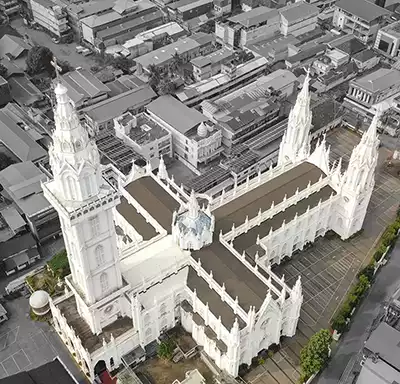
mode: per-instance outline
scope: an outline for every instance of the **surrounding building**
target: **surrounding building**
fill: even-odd
[[[400,342],[400,332],[397,327],[393,327],[385,322],[382,322],[371,334],[367,341],[365,343],[363,353],[363,362],[361,371],[356,382],[358,384],[367,384],[372,383],[376,384],[393,383],[399,382],[400,378],[400,361],[397,353],[398,345]]]
[[[136,74],[139,76],[147,76],[149,73],[149,67],[154,66],[160,70],[163,71],[167,70],[168,66],[173,60],[175,55],[178,54],[183,64],[191,61],[192,59],[202,55],[206,55],[213,50],[213,39],[212,35],[199,32],[188,37],[180,39],[175,42],[136,58],[137,70]]]
[[[83,69],[77,69],[61,76],[62,83],[67,87],[70,98],[78,110],[99,102],[108,98],[109,94],[111,91],[108,87],[99,80],[89,70]]]
[[[214,9],[213,0],[194,0],[196,1],[188,0],[177,0],[179,1],[172,2],[167,5],[167,11],[171,20],[177,20],[180,22],[184,22],[193,18],[210,13]]]
[[[57,357],[52,361],[29,371],[22,371],[14,375],[10,376],[6,378],[0,379],[0,384],[72,384],[78,384],[78,382],[59,357]]]
[[[99,49],[104,49],[105,47],[117,44],[123,44],[127,41],[143,31],[156,27],[163,24],[163,16],[161,11],[149,0],[141,0],[137,1],[129,0],[116,0],[111,10],[108,8],[102,12],[93,14],[79,20],[80,21],[82,32],[82,37],[86,42]]]
[[[205,384],[206,382],[206,380],[205,379],[197,369],[194,370],[186,372],[185,377],[185,379],[181,381],[177,380],[176,380],[171,384]]]
[[[381,103],[400,92],[400,71],[393,69],[381,68],[369,74],[360,78],[355,79],[350,82],[348,91],[345,99],[352,105],[359,106],[360,109],[367,110],[374,105]]]
[[[70,32],[70,28],[68,24],[67,14],[65,5],[61,1],[45,0],[30,0],[30,7],[32,15],[34,22],[41,26],[53,35],[63,40],[68,36]]]
[[[190,62],[193,68],[193,74],[196,81],[201,81],[209,78],[215,75],[220,72],[223,64],[231,62],[235,55],[234,51],[228,48],[224,48],[209,54],[205,56],[201,56],[191,60]]]
[[[124,143],[130,146],[143,158],[147,161],[151,161],[154,159],[158,159],[164,156],[172,157],[173,153],[172,146],[172,137],[171,133],[145,113],[140,113],[135,115],[130,112],[127,112],[114,120],[114,125],[116,136],[124,141]]]
[[[4,106],[12,100],[11,92],[9,84],[7,80],[0,76],[0,107]]]
[[[335,11],[333,19],[333,25],[346,33],[353,35],[365,43],[373,43],[379,30],[383,23],[386,15],[387,17],[390,13],[389,11],[367,0],[340,0],[335,5]]]
[[[400,43],[400,21],[398,21],[385,26],[378,31],[374,46],[374,48],[378,50],[388,56],[396,59],[399,55]]]
[[[34,264],[40,257],[36,242],[33,236],[29,233],[25,233],[8,240],[0,243],[0,251],[2,266],[6,275],[8,276],[26,268],[30,265]]]
[[[220,74],[215,75],[208,79],[203,80],[194,84],[186,86],[180,91],[176,92],[176,97],[190,107],[198,106],[202,101],[207,99],[210,100],[220,97],[236,90],[244,86],[263,74],[267,68],[267,60],[263,57],[255,57],[255,58],[235,67],[227,65],[222,65]]]
[[[316,28],[319,9],[315,6],[304,1],[300,1],[278,9],[272,9],[268,7],[261,6],[235,16],[228,18],[227,21],[217,22],[215,32],[218,41],[223,44],[228,46],[243,47],[253,42],[273,36],[278,32],[285,36],[291,35],[296,36],[303,34]]]
[[[149,52],[160,48],[176,40],[181,37],[185,36],[185,32],[181,26],[175,22],[171,22],[138,34],[134,38],[127,41],[123,44],[123,50],[121,54],[127,57],[134,58],[141,56]]]
[[[0,133],[1,151],[11,157],[15,161],[32,161],[33,163],[37,163],[47,158],[47,153],[45,149],[35,141],[29,133],[29,127],[24,124],[23,120],[14,114],[10,112],[10,108],[8,104],[6,107],[0,110]]]
[[[0,183],[3,188],[1,195],[8,200],[13,202],[22,216],[25,220],[31,232],[37,241],[41,243],[59,235],[61,231],[59,219],[56,211],[45,198],[40,184],[48,178],[40,169],[31,162],[20,162],[22,163],[13,164],[0,172]]]
[[[55,327],[71,353],[93,382],[100,367],[112,368],[120,365],[131,351],[138,351],[142,357],[159,336],[179,323],[220,369],[236,378],[240,364],[250,364],[253,357],[273,344],[279,344],[281,337],[295,335],[303,298],[300,277],[292,287],[270,269],[331,229],[344,240],[358,232],[362,227],[374,185],[375,170],[378,158],[377,115],[351,154],[347,168],[343,170],[341,161],[330,165],[329,154],[324,138],[310,151],[311,120],[308,74],[289,117],[287,129],[281,144],[278,165],[221,193],[218,200],[188,192],[169,177],[162,157],[156,175],[148,165],[135,162],[128,177],[113,185],[103,178],[99,152],[93,139],[82,126],[62,84],[57,84],[55,91],[57,102],[54,112],[56,125],[50,156],[53,179],[42,184],[44,194],[59,214],[72,274],[65,279],[65,294],[49,301]],[[201,141],[218,133],[200,113],[187,108],[170,96],[162,96],[147,107],[150,116],[178,136],[182,137],[190,131]],[[199,208],[198,197],[204,201],[204,208]],[[190,142],[198,141],[193,135]]]
[[[220,155],[223,149],[222,144],[222,133],[220,127],[211,122],[207,117],[193,108],[186,107],[183,103],[168,95],[169,96],[162,96],[155,100],[146,107],[147,112],[154,120],[171,133],[172,137],[174,157],[175,156],[195,171],[199,168],[201,164],[206,164]]]
[[[273,126],[284,113],[284,102],[285,98],[293,94],[297,85],[297,78],[290,71],[284,70],[277,70],[269,75],[261,77],[250,84],[221,98],[211,101],[205,101],[201,103],[203,114],[220,126],[223,134],[222,142],[225,150],[229,153],[239,144],[255,136],[263,130],[266,134],[269,128]]]
[[[11,61],[13,61],[23,56],[25,60],[29,49],[31,48],[30,45],[25,42],[25,40],[19,37],[7,34],[5,34],[0,40],[0,58],[6,58]]]
[[[136,88],[97,103],[82,109],[81,112],[86,125],[90,131],[94,133],[106,128],[113,128],[114,124],[114,119],[129,111],[135,114],[143,112],[146,105],[157,96],[149,86],[145,85],[144,86]]]

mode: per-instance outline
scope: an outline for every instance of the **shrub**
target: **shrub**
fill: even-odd
[[[172,341],[170,340],[166,340],[162,342],[161,342],[158,347],[157,354],[159,358],[167,360],[171,359],[174,349],[174,345]]]
[[[318,373],[323,367],[327,361],[329,357],[330,349],[330,345],[332,341],[332,336],[328,329],[322,329],[313,335],[308,342],[301,351],[300,356],[300,362],[302,373],[301,380],[305,381],[314,374]]]
[[[70,270],[68,258],[66,250],[63,250],[53,256],[47,264],[49,268],[52,272],[54,276],[61,278],[63,278],[69,274]]]
[[[347,318],[341,313],[339,313],[339,314],[335,316],[333,320],[331,325],[333,329],[337,331],[338,333],[342,333],[346,330],[347,324]]]

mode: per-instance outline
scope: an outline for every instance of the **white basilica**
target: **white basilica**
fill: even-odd
[[[289,286],[270,269],[331,229],[345,239],[361,229],[374,185],[374,175],[378,156],[377,115],[353,152],[347,169],[342,170],[341,161],[329,166],[329,151],[323,138],[311,153],[309,132],[311,124],[310,100],[308,75],[295,105],[290,114],[289,124],[281,145],[278,165],[226,191],[216,199],[203,195],[188,194],[168,175],[162,159],[156,176],[147,166],[143,168],[133,165],[131,174],[115,188],[103,176],[97,147],[82,126],[63,85],[56,85],[55,128],[50,158],[54,179],[43,184],[44,194],[59,213],[72,274],[66,278],[65,294],[50,302],[56,330],[87,375],[93,379],[95,365],[102,360],[110,370],[119,365],[126,354],[139,350],[145,351],[164,332],[179,324],[190,333],[197,344],[221,369],[236,377],[241,363],[249,364],[259,351],[279,342],[281,337],[295,334],[303,299],[300,277],[294,286]]]

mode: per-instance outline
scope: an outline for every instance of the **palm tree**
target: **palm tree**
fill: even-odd
[[[175,54],[173,56],[169,66],[172,72],[177,73],[180,75],[182,74],[183,64],[183,60],[181,56],[180,56],[178,52],[175,52]]]

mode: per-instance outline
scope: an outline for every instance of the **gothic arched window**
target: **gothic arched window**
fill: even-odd
[[[73,200],[77,199],[76,198],[75,184],[74,180],[72,176],[67,176],[66,181],[67,179],[67,188],[68,186],[69,197]]]
[[[103,293],[107,292],[109,288],[109,284],[108,277],[107,273],[103,272],[100,276],[100,281],[101,289],[102,293]]]
[[[96,263],[98,267],[104,264],[104,248],[102,245],[98,245],[95,249],[95,251]]]
[[[93,192],[92,191],[90,177],[89,175],[85,175],[83,179],[83,181],[85,197],[91,197]]]

